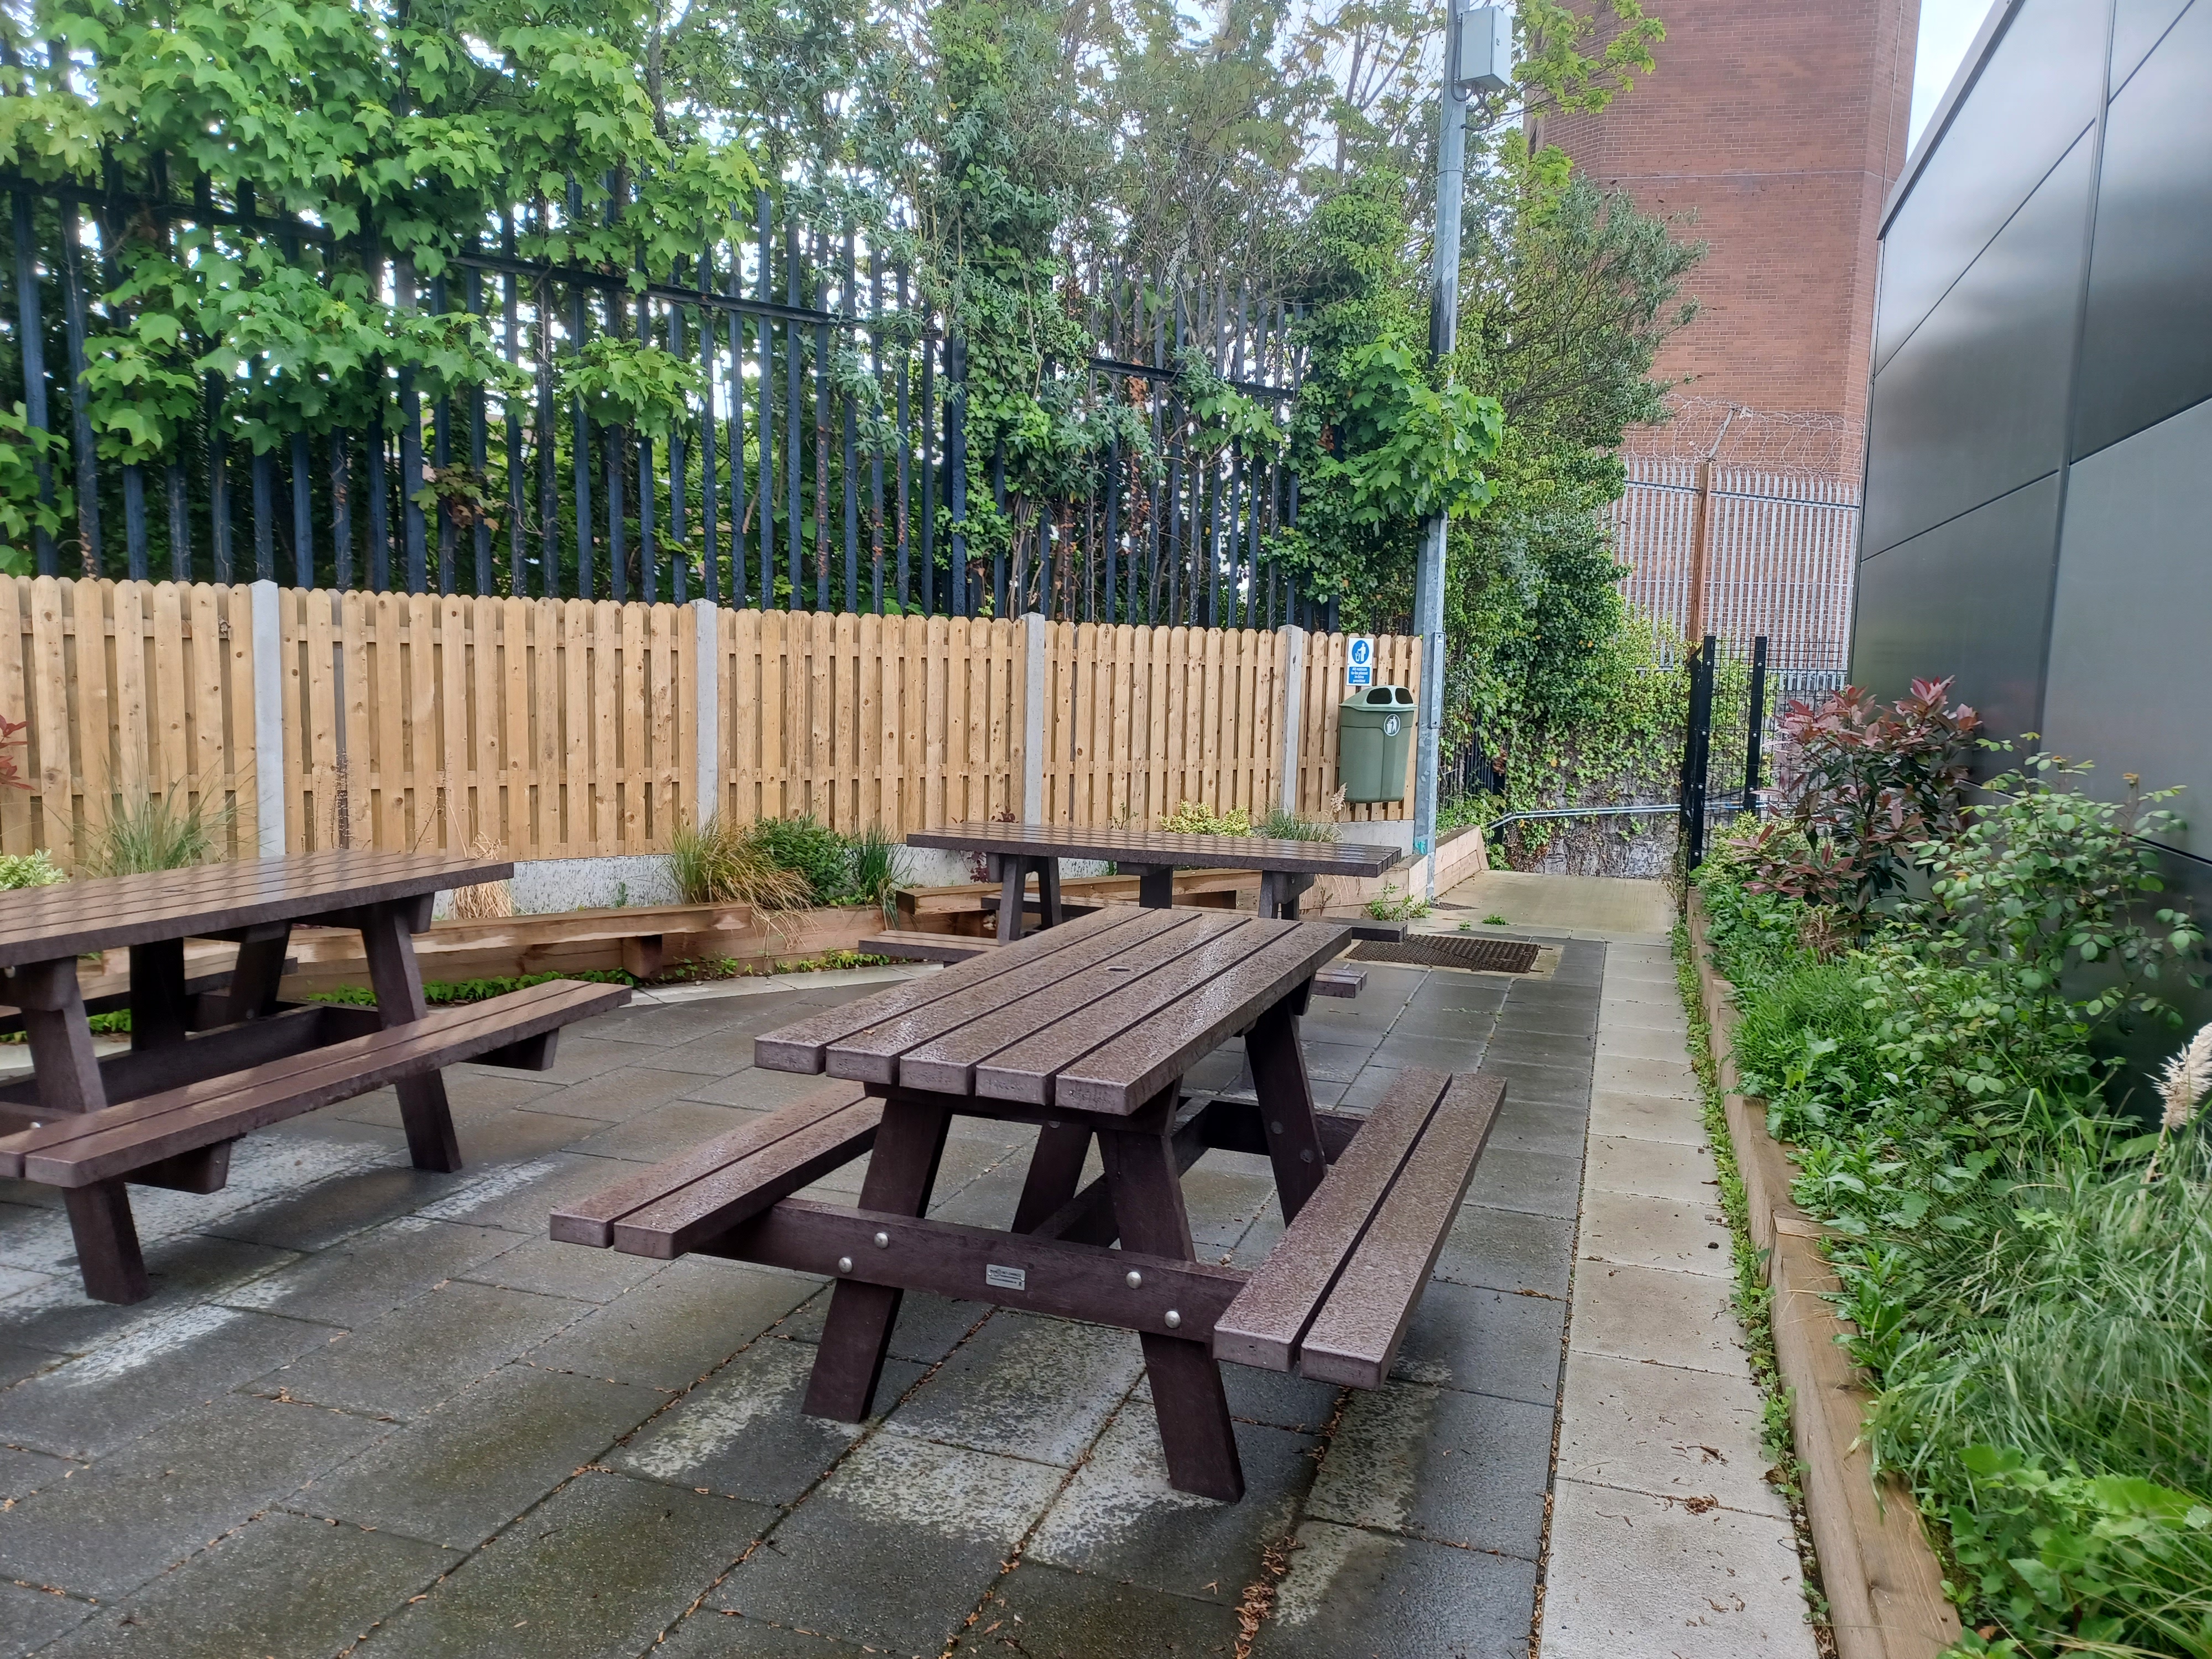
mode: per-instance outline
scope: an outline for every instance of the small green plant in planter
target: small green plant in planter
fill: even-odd
[[[684,902],[690,904],[747,904],[760,911],[775,912],[805,908],[811,901],[811,890],[804,874],[781,865],[756,832],[757,826],[732,824],[716,815],[700,825],[680,824],[670,838],[672,878]]]
[[[1483,919],[1483,925],[1502,927],[1511,925],[1507,918],[1499,914],[1486,915]]]
[[[1423,919],[1431,914],[1431,907],[1427,900],[1401,891],[1395,883],[1386,883],[1382,891],[1366,904],[1366,912],[1371,918],[1382,921],[1407,921]]]
[[[1168,832],[1223,836],[1250,836],[1253,832],[1253,821],[1249,810],[1239,807],[1218,813],[1198,802],[1184,801],[1160,819],[1160,828]]]
[[[12,890],[58,884],[67,878],[64,872],[55,864],[47,850],[40,849],[29,854],[0,855],[0,890]]]
[[[1259,833],[1267,838],[1334,842],[1340,839],[1338,825],[1329,819],[1307,817],[1278,808],[1269,813],[1260,827]]]

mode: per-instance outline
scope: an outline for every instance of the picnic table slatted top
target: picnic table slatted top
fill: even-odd
[[[335,851],[205,865],[182,870],[90,878],[0,893],[0,969],[76,956],[88,951],[193,936],[328,913],[335,908],[377,903],[507,878],[514,872],[511,860],[467,856],[363,850]]]
[[[887,992],[765,1034],[756,1040],[756,1062],[763,1068],[833,1075],[864,1083],[1126,1116],[1342,950],[1351,936],[1343,924],[1281,921],[1231,912],[1115,907]]]
[[[907,835],[908,845],[967,853],[985,852],[1029,857],[1093,859],[1133,866],[1259,869],[1279,873],[1372,877],[1391,869],[1403,856],[1398,848],[1386,844],[1194,834],[1139,829],[1024,823],[968,823]]]

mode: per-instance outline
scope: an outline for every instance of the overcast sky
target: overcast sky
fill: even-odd
[[[1952,79],[1990,9],[1990,0],[1922,0],[1911,120],[1911,142],[1917,143]]]

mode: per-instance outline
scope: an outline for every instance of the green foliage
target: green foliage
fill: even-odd
[[[93,835],[85,867],[94,875],[121,875],[185,868],[221,857],[233,817],[231,808],[204,793],[193,796],[179,785],[158,798],[144,793],[115,808]]]
[[[12,890],[53,884],[67,879],[65,872],[57,865],[45,848],[26,854],[0,854],[0,890]]]
[[[579,351],[564,360],[560,380],[562,398],[580,399],[592,421],[663,441],[677,423],[688,418],[689,400],[704,396],[704,379],[698,366],[647,341],[604,334],[594,337]]]
[[[32,548],[34,532],[58,535],[74,508],[73,495],[52,476],[64,447],[55,434],[30,426],[20,401],[0,410],[0,574],[22,575],[33,574]],[[47,492],[53,499],[42,500],[39,471],[42,462],[48,471]]]
[[[1431,912],[1430,902],[1425,898],[1418,897],[1409,890],[1401,890],[1395,882],[1386,882],[1380,893],[1368,902],[1365,909],[1370,916],[1380,921],[1410,921],[1425,918]]]
[[[1255,832],[1268,838],[1333,842],[1340,839],[1339,827],[1332,820],[1304,816],[1279,808],[1270,811]]]
[[[889,921],[896,917],[895,892],[898,881],[899,842],[879,823],[871,824],[848,840],[850,856],[849,894],[860,902],[875,903]]]
[[[426,981],[422,987],[426,1001],[432,1006],[461,1005],[487,1000],[519,990],[559,980],[635,986],[639,982],[635,976],[623,969],[575,969],[509,976],[494,976],[457,981]],[[308,1000],[363,1006],[376,1006],[375,993],[367,986],[334,988],[307,994]]]
[[[1176,833],[1227,836],[1249,836],[1254,832],[1251,815],[1248,808],[1232,808],[1218,812],[1201,803],[1185,800],[1160,819],[1160,829]]]
[[[674,885],[686,904],[744,903],[768,913],[803,908],[812,902],[812,890],[805,876],[780,864],[756,833],[757,826],[738,824],[716,814],[700,825],[680,822],[670,836],[669,855]]]

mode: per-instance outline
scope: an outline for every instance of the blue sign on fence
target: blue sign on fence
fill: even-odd
[[[1347,684],[1352,688],[1371,685],[1373,678],[1373,641],[1366,638],[1354,638],[1349,644]]]

